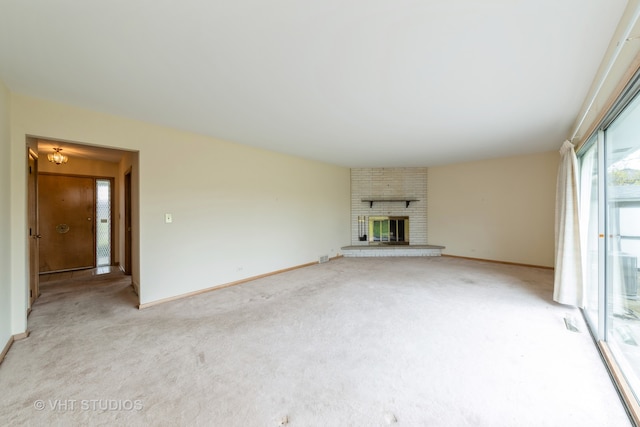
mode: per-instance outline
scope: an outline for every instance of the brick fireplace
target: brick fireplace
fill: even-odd
[[[378,245],[382,244],[401,245],[427,245],[427,168],[351,168],[351,245]]]

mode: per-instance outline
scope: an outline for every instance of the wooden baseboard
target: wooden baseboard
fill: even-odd
[[[28,330],[22,333],[13,335],[13,339],[14,341],[18,341],[26,338],[29,337],[30,333],[30,331]]]
[[[0,364],[2,363],[5,357],[12,345],[14,341],[14,340],[13,336],[10,336],[8,341],[0,354]]]
[[[632,420],[636,426],[640,426],[640,406],[624,376],[610,351],[609,347],[605,342],[599,341],[598,346],[621,397]]]
[[[8,341],[0,354],[0,364],[2,363],[6,355],[14,342],[28,337],[30,332],[28,330],[23,333],[17,334],[10,336]]]
[[[187,293],[142,304],[137,307],[141,310],[161,304],[182,299],[201,294],[234,286],[267,277],[298,269],[307,267],[318,264],[318,261],[304,264],[259,275],[250,277],[236,281],[223,284]],[[340,255],[328,259],[333,260],[343,256]]]
[[[469,257],[459,256],[454,255],[442,254],[441,257],[447,257],[479,261],[494,263],[508,265],[530,267],[554,270],[554,267],[544,266],[529,264],[510,262],[495,260],[486,259]]]

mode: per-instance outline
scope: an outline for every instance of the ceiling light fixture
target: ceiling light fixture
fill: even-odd
[[[60,148],[54,148],[54,153],[52,153],[48,154],[48,160],[58,165],[65,163],[67,163],[68,159],[68,157],[59,152],[63,150]]]

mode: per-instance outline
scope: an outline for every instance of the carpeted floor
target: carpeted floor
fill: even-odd
[[[0,425],[138,425],[295,426],[631,426],[578,311],[551,302],[553,271],[444,257],[417,258],[344,258],[138,311],[128,278],[117,274],[46,283],[29,319],[30,337],[14,344],[0,368]],[[581,333],[567,331],[563,318],[574,315]]]

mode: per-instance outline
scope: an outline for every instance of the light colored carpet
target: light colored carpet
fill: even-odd
[[[138,311],[127,277],[116,275],[47,283],[29,319],[30,338],[15,343],[0,368],[0,423],[4,425],[71,425],[360,426],[630,426],[629,421],[578,311],[552,302],[552,271],[450,258],[345,258]],[[563,320],[567,313],[574,315],[582,333],[568,332]]]

